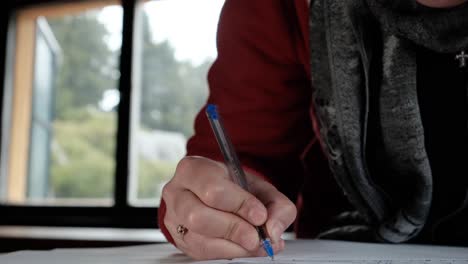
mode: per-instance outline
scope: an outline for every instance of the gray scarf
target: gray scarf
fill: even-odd
[[[332,171],[350,201],[366,219],[374,234],[376,239],[392,242],[403,242],[417,235],[424,225],[430,209],[432,197],[432,174],[424,143],[424,134],[417,97],[416,80],[417,68],[415,50],[418,45],[439,52],[456,53],[468,47],[468,3],[455,8],[436,10],[420,6],[413,0],[312,0],[310,7],[310,54],[314,112],[318,120],[318,128],[323,148],[327,153]],[[384,163],[378,175],[370,175],[366,154],[371,99],[369,93],[377,91],[378,108],[371,111],[378,111],[381,142],[377,147]],[[376,176],[400,179],[413,183],[408,188],[410,195],[396,204],[397,199],[385,191],[385,187],[376,183]],[[372,63],[377,60],[382,63],[376,66]]]

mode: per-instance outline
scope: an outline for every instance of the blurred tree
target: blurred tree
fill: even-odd
[[[99,22],[97,18],[99,10],[94,11],[89,11],[78,15],[68,16],[60,18],[49,19],[48,21],[55,36],[59,44],[62,48],[62,62],[60,66],[56,81],[56,104],[55,109],[57,119],[64,119],[69,114],[79,108],[91,105],[97,106],[103,92],[108,89],[116,88],[116,79],[118,76],[116,64],[117,64],[116,57],[108,46],[105,40],[109,33],[105,25]]]
[[[148,16],[144,11],[143,16],[143,34],[143,46],[141,64],[142,62],[142,79],[141,122],[144,128],[151,129],[156,129],[181,132],[188,137],[193,133],[192,125],[194,116],[202,106],[207,94],[206,75],[211,62],[206,62],[198,66],[194,66],[189,62],[182,62],[175,60],[174,51],[167,40],[160,43],[154,43],[153,31],[151,31]]]
[[[119,56],[111,50],[106,42],[109,36],[107,28],[97,18],[99,11],[91,11],[83,14],[48,20],[54,34],[62,48],[63,59],[56,80],[54,135],[54,145],[52,149],[51,174],[51,196],[63,198],[107,198],[112,196],[115,165],[115,144],[116,112],[103,112],[98,105],[105,90],[115,88],[118,76],[117,63]],[[206,99],[207,91],[206,76],[211,60],[195,67],[191,62],[180,62],[175,59],[174,51],[169,42],[154,43],[147,13],[143,13],[143,47],[141,57],[142,68],[141,75],[142,81],[141,116],[142,130],[161,130],[182,132],[187,137],[193,133],[192,123],[195,115]],[[151,199],[159,196],[159,184],[167,180],[172,176],[176,163],[141,159],[139,165],[138,197]]]
[[[115,134],[117,125],[115,112],[103,112],[97,109],[104,91],[115,88],[117,84],[118,72],[117,62],[119,57],[116,51],[111,50],[106,40],[110,35],[107,27],[98,20],[99,10],[92,10],[80,14],[48,19],[50,27],[62,50],[62,60],[56,76],[55,105],[55,120],[53,126],[54,140],[52,149],[50,190],[51,196],[62,198],[111,198],[113,191],[113,180],[115,168]]]
[[[75,120],[57,120],[54,124],[55,138],[56,146],[52,156],[51,179],[52,186],[51,191],[55,197],[66,198],[111,198],[113,189],[115,141],[115,128],[116,116],[109,113],[99,112],[90,108],[75,111]]]

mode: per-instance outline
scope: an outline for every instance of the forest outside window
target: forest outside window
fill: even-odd
[[[9,124],[3,124],[3,130],[9,137],[3,141],[2,147],[7,148],[2,156],[2,165],[6,167],[2,174],[6,188],[1,199],[3,203],[12,204],[55,205],[111,205],[113,201],[113,179],[115,168],[116,107],[118,103],[117,88],[119,73],[118,66],[121,40],[115,38],[117,33],[112,34],[111,28],[103,22],[109,15],[115,17],[114,25],[122,25],[122,9],[117,1],[85,2],[45,6],[17,11],[13,22],[15,26],[14,41],[10,41],[9,54],[15,54],[12,65],[11,88],[11,101],[4,100],[3,111],[10,112],[11,120]]]
[[[117,216],[130,215],[135,212],[148,218],[144,222],[149,227],[155,225],[154,211],[159,204],[162,186],[173,176],[177,162],[185,155],[185,144],[193,132],[193,119],[204,103],[208,92],[206,75],[216,56],[216,29],[224,0],[166,0],[144,1],[92,0],[88,1],[69,1],[18,8],[11,20],[11,29],[8,36],[6,72],[3,85],[1,164],[0,177],[0,210],[38,208],[34,212],[44,219],[53,219],[58,215],[69,216],[71,225],[80,223],[78,215],[88,219],[95,213],[109,216],[100,222],[104,225]],[[26,211],[17,211],[20,219],[23,212],[27,215]],[[134,225],[122,222],[122,226]]]
[[[185,145],[188,139],[193,133],[193,121],[197,113],[205,102],[208,92],[206,75],[216,55],[216,32],[219,16],[224,0],[162,0],[158,1],[141,1],[136,12],[136,28],[134,52],[133,75],[134,86],[133,93],[131,162],[130,170],[129,201],[134,206],[154,206],[159,204],[162,187],[173,175],[177,163],[185,154]]]

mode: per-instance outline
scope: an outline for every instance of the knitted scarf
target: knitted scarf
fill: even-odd
[[[416,84],[416,46],[422,46],[441,53],[456,53],[468,48],[468,4],[449,9],[433,9],[421,6],[413,0],[312,0],[310,7],[310,56],[313,93],[313,106],[317,122],[315,128],[321,138],[322,147],[328,155],[330,166],[339,184],[350,201],[366,219],[377,240],[392,242],[403,242],[417,235],[423,227],[428,215],[432,198],[432,174],[424,143],[424,134],[418,102]],[[377,115],[381,143],[375,146],[383,161],[374,172],[380,175],[371,175],[366,154],[370,115]],[[408,196],[402,199],[387,191],[388,187],[377,184],[377,177],[390,177],[408,182]],[[371,97],[371,93],[378,96]]]

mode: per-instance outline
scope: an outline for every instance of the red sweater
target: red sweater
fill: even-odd
[[[343,207],[343,199],[330,174],[327,164],[321,151],[313,129],[314,120],[311,105],[311,94],[308,34],[308,6],[306,0],[227,0],[222,10],[217,37],[218,57],[212,66],[208,75],[210,94],[207,102],[217,105],[243,165],[266,178],[291,199],[298,202],[299,214],[295,227],[299,237],[312,237],[329,222],[329,218]],[[223,160],[220,152],[204,112],[204,107],[195,119],[195,135],[188,141],[187,154],[204,156],[216,160]],[[165,212],[165,204],[163,200],[159,210],[159,225],[169,241],[173,241],[163,223]]]

